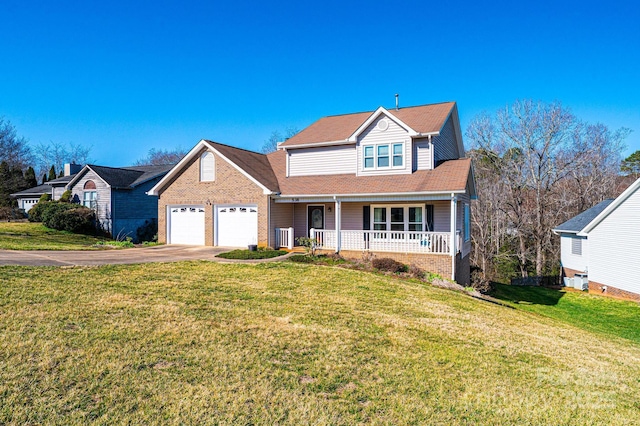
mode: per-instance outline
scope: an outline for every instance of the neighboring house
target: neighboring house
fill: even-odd
[[[136,166],[117,168],[93,165],[86,165],[67,183],[67,188],[71,190],[73,195],[73,201],[95,210],[102,229],[109,233],[116,238],[129,236],[135,240],[138,228],[156,223],[158,216],[158,210],[157,197],[150,197],[145,193],[156,184],[174,165],[150,166]]]
[[[360,258],[367,252],[412,264],[464,283],[469,283],[470,221],[470,200],[475,197],[475,186],[470,159],[465,157],[456,103],[450,102],[390,110],[380,107],[376,111],[325,117],[279,145],[277,152],[265,155],[205,140],[200,141],[148,194],[159,196],[159,241],[171,244],[191,244],[242,247],[250,244],[292,248],[296,238],[310,236],[316,239],[318,249],[341,253],[344,257]]]
[[[566,283],[579,288],[583,281],[590,292],[640,300],[640,216],[640,179],[638,179],[614,200],[606,200],[553,229],[561,238],[561,261]]]
[[[67,184],[81,168],[82,166],[75,164],[64,164],[64,176],[59,178],[53,179],[41,185],[18,192],[10,195],[12,198],[16,198],[18,204],[18,208],[22,209],[27,213],[39,200],[42,195],[46,194],[50,195],[52,200],[59,200],[66,189]]]

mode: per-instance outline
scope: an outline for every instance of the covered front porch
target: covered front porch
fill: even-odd
[[[466,244],[464,228],[468,209],[468,200],[462,195],[449,193],[416,197],[372,197],[365,201],[354,197],[344,198],[305,200],[294,198],[274,199],[271,206],[271,211],[274,247],[291,249],[298,244],[297,239],[301,237],[308,237],[312,239],[316,249],[339,252],[345,251],[364,252],[428,254],[447,255],[453,257],[464,250]]]

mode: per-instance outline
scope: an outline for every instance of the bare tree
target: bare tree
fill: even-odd
[[[271,135],[264,143],[260,151],[265,154],[273,152],[277,150],[278,143],[285,141],[290,138],[299,133],[299,129],[292,127],[286,127],[283,138],[282,134],[277,130],[273,131]]]
[[[48,143],[37,143],[34,148],[36,171],[38,175],[45,173],[53,166],[55,170],[64,171],[64,163],[73,163],[83,165],[90,162],[89,156],[91,148],[79,144],[55,142],[51,141]]]
[[[478,210],[476,227],[495,232],[487,222],[489,214],[483,211],[493,209],[506,217],[507,223],[503,236],[492,236],[489,240],[506,236],[511,239],[510,255],[517,257],[520,275],[526,276],[532,265],[536,275],[541,275],[558,259],[557,242],[550,230],[569,217],[595,204],[613,192],[615,178],[619,165],[622,142],[629,132],[624,129],[612,133],[604,124],[588,125],[581,122],[568,110],[558,103],[544,104],[527,100],[518,102],[497,112],[495,117],[484,115],[477,117],[470,125],[466,133],[476,151],[488,165],[489,172],[478,174],[479,201],[474,209]],[[488,257],[486,236],[482,238],[480,255],[483,262]],[[501,251],[492,251],[492,255],[497,256]]]
[[[187,151],[179,147],[172,150],[157,150],[153,148],[149,150],[147,157],[137,160],[134,165],[168,165],[177,163],[186,155]]]
[[[32,157],[30,148],[26,139],[22,137],[18,137],[14,126],[7,120],[0,116],[0,161],[4,161],[10,169],[16,169],[25,170],[31,163]]]

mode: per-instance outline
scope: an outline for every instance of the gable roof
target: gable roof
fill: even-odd
[[[368,121],[376,115],[383,113],[410,127],[417,134],[438,134],[455,107],[455,102],[445,102],[441,103],[387,110],[381,107],[375,111],[357,113],[323,117],[309,126],[280,145],[285,148],[312,145],[326,143],[345,143]]]
[[[148,195],[158,195],[160,190],[172,180],[182,169],[187,164],[204,149],[214,152],[261,188],[265,194],[278,192],[278,181],[265,154],[263,154],[203,139],[196,144],[155,186],[148,191]]]
[[[104,182],[114,189],[130,189],[150,180],[166,174],[174,165],[158,165],[136,166],[125,167],[119,168],[95,165],[86,165],[68,184],[69,187],[73,186],[80,178],[90,170],[97,174]]]
[[[581,231],[615,200],[611,199],[607,199],[588,209],[556,227],[553,231],[556,233],[572,233],[576,234]]]
[[[370,176],[356,176],[355,173],[334,175],[290,176],[286,178],[286,153],[281,150],[267,155],[278,181],[281,196],[346,195],[392,194],[405,193],[446,193],[453,192],[460,193],[465,192],[471,172],[471,162],[469,158],[445,161],[433,170],[419,170],[410,174]]]
[[[640,190],[640,179],[637,179],[634,183],[629,186],[626,190],[611,203],[579,232],[579,235],[584,236],[594,228],[612,212],[616,209],[623,203],[632,195],[637,191]]]

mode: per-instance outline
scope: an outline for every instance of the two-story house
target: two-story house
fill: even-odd
[[[292,248],[298,237],[309,236],[316,239],[318,249],[339,253],[345,257],[358,258],[368,252],[418,266],[462,283],[469,283],[470,221],[470,200],[476,196],[471,160],[465,157],[456,103],[449,102],[388,110],[382,107],[370,112],[324,117],[280,145],[277,151],[267,155],[240,149],[207,140],[200,141],[148,194],[158,196],[159,240],[171,244],[193,244],[237,247],[252,244]]]

